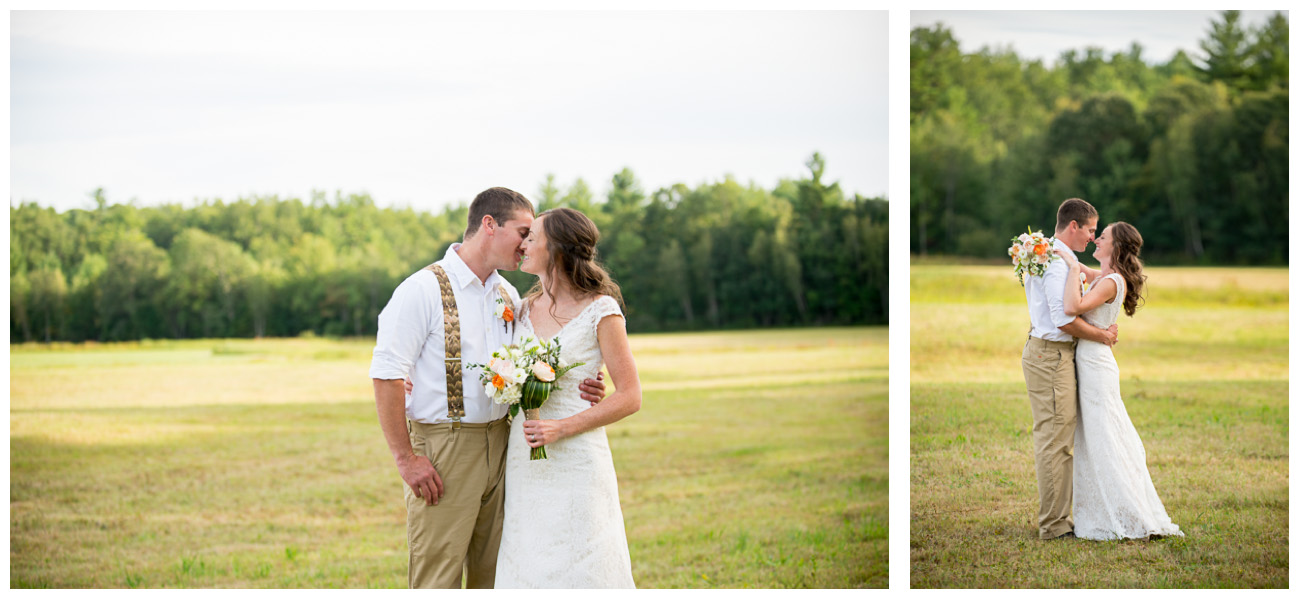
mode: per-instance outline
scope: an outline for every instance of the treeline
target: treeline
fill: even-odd
[[[1224,11],[1209,26],[1200,47],[1205,57],[1194,60],[1180,50],[1168,63],[1148,66],[1136,41],[1127,52],[1106,56],[1097,48],[1065,52],[1054,67],[1023,59],[1006,49],[962,53],[953,32],[940,25],[911,31],[911,252],[1004,258],[1009,238],[1029,226],[1051,232],[1057,205],[1066,198],[1082,197],[1098,208],[1102,225],[1123,219],[1143,232],[1147,260],[1179,264],[1286,264],[1288,234],[1288,19],[1278,12],[1259,28],[1243,28],[1237,11]]]
[[[406,209],[379,209],[367,194],[314,195],[309,201],[264,197],[153,207],[110,203],[98,189],[94,209],[59,212],[29,202],[11,210],[11,340],[125,340],[153,338],[374,335],[377,315],[402,279],[437,259],[464,234],[468,206],[451,206],[436,214]],[[598,201],[581,178],[562,189],[551,176],[531,198],[540,210],[567,205],[590,215],[603,233],[598,254],[623,288],[631,331],[882,323],[887,319],[887,209],[885,200],[846,196],[838,186],[821,181],[825,162],[815,153],[806,179],[782,181],[771,191],[729,179],[692,188],[681,184],[646,194],[629,169],[614,175],[608,196]],[[505,275],[523,292],[532,284],[532,276],[517,272]]]

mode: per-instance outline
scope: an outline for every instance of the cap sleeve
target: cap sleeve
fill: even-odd
[[[602,296],[594,301],[592,309],[592,320],[593,326],[597,326],[606,317],[612,315],[623,317],[623,313],[616,300],[609,296]]]
[[[1116,297],[1110,302],[1115,303],[1121,303],[1126,293],[1126,283],[1122,276],[1118,273],[1112,273],[1107,276],[1113,278],[1117,287]]]

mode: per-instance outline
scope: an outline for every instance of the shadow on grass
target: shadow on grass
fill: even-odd
[[[911,583],[913,587],[1284,587],[1288,585],[1288,414],[1286,381],[1217,381],[1186,383],[1124,381],[1127,408],[1145,445],[1152,478],[1170,516],[1187,537],[1142,541],[1097,542],[1073,539],[1039,541],[1036,528],[1037,492],[1029,427],[1030,413],[1022,384],[913,384],[911,396]]]

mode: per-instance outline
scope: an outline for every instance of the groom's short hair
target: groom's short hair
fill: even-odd
[[[1074,220],[1081,226],[1085,225],[1089,220],[1099,217],[1096,209],[1088,202],[1079,198],[1072,198],[1064,201],[1058,208],[1057,215],[1056,232],[1061,231],[1068,227],[1069,223]]]
[[[477,232],[484,216],[489,214],[499,224],[503,224],[521,211],[533,215],[534,208],[531,202],[519,193],[504,187],[493,187],[479,193],[471,203],[469,208],[468,225],[464,237],[469,238]]]

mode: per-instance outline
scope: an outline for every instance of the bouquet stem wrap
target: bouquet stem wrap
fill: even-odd
[[[523,409],[526,420],[540,420],[540,406],[548,399],[554,383],[544,382],[530,377],[523,386],[520,404]],[[548,459],[546,449],[544,445],[531,449],[530,460]]]

